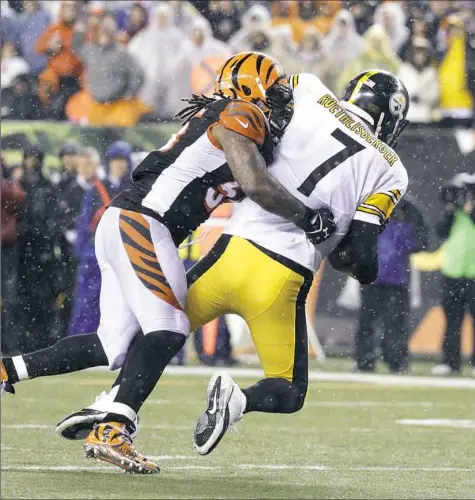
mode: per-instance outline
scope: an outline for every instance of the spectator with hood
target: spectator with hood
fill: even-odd
[[[28,65],[24,59],[17,54],[14,43],[10,41],[5,41],[1,48],[1,86],[3,99],[5,96],[5,92],[10,93],[14,81],[17,76],[27,74],[29,70]]]
[[[105,16],[98,31],[97,42],[84,42],[84,26],[77,25],[73,44],[74,50],[84,63],[87,71],[86,83],[92,97],[92,101],[88,118],[89,123],[93,125],[112,126],[133,126],[147,109],[137,97],[139,91],[143,84],[144,75],[142,70],[132,56],[116,43],[117,31],[117,26],[112,16]],[[149,58],[152,45],[147,48],[147,55]]]
[[[174,26],[184,32],[187,31],[192,21],[194,21],[197,17],[201,17],[199,12],[191,2],[184,0],[178,1],[172,1],[168,2],[169,7],[170,5],[171,11],[172,21]]]
[[[51,111],[50,117],[60,120],[66,119],[64,109],[68,98],[80,89],[79,78],[82,72],[82,63],[73,50],[72,46],[75,22],[77,17],[77,6],[75,2],[68,0],[61,3],[58,23],[51,25],[38,40],[36,46],[37,52],[46,56],[48,60],[47,67],[39,76],[39,95],[44,107],[49,107]]]
[[[363,35],[372,24],[375,7],[376,2],[365,0],[344,0],[344,7],[350,11],[354,17],[356,30],[359,35]]]
[[[36,45],[37,41],[51,23],[51,17],[48,11],[44,9],[41,2],[37,0],[25,0],[23,6],[23,13],[17,16],[15,24],[15,31],[17,38],[15,42],[19,48],[23,57],[29,66],[32,72],[38,73],[46,66],[47,60],[43,54],[39,54],[36,50]]]
[[[204,16],[210,22],[214,38],[223,42],[228,42],[232,35],[238,31],[241,26],[241,12],[238,3],[232,0],[211,0],[198,3],[198,7],[200,11]]]
[[[349,80],[361,72],[372,68],[376,68],[397,74],[401,63],[400,59],[396,55],[386,34],[383,27],[379,25],[373,25],[363,36],[364,42],[362,50],[358,57],[353,60],[340,74],[335,89],[338,96],[342,94]]]
[[[332,69],[331,74],[331,80],[329,83],[331,90],[335,87],[336,81],[340,73],[359,56],[363,48],[363,38],[357,33],[353,16],[348,10],[341,10],[336,15],[333,21],[328,34],[324,40],[324,45],[327,53],[331,58]]]
[[[100,317],[99,308],[99,300],[101,276],[95,253],[94,238],[97,227],[102,216],[111,200],[131,182],[131,158],[132,150],[130,145],[123,141],[117,141],[110,146],[106,152],[107,168],[107,178],[101,181],[97,177],[93,179],[92,186],[86,193],[76,225],[77,238],[75,245],[75,251],[78,262],[78,270],[76,279],[75,298],[73,310],[69,328],[69,335],[73,335],[97,331]]]
[[[379,5],[376,9],[374,16],[374,23],[383,27],[386,35],[390,41],[393,50],[397,55],[409,36],[409,30],[406,25],[406,16],[403,8],[400,3],[392,2],[386,2]]]
[[[336,15],[332,23],[328,35],[324,38],[324,43],[327,53],[331,54],[332,65],[340,71],[353,61],[360,53],[363,47],[363,38],[357,33],[353,16],[348,10],[341,10]]]
[[[127,22],[125,28],[118,34],[119,38],[122,43],[126,44],[140,32],[144,30],[148,26],[149,18],[148,11],[145,6],[138,2],[132,5],[128,14],[127,18]]]
[[[45,347],[55,341],[42,336],[50,330],[49,326],[53,323],[54,317],[52,313],[58,293],[57,286],[57,259],[55,248],[59,243],[60,237],[60,213],[57,190],[44,176],[42,171],[44,155],[43,149],[36,145],[31,145],[24,150],[23,167],[22,177],[20,181],[26,196],[19,214],[19,219],[18,247],[20,259],[19,264],[19,291],[21,308],[19,314],[22,336],[20,342],[22,351],[29,351]]]
[[[417,123],[427,123],[433,121],[433,112],[438,103],[439,89],[436,67],[431,64],[431,49],[429,41],[425,38],[413,38],[408,52],[408,56],[406,61],[401,64],[398,75],[400,79],[404,82],[409,94],[411,102],[407,118],[410,122]]]
[[[242,27],[233,35],[229,41],[230,48],[232,53],[235,53],[253,50],[252,45],[252,41],[254,33],[264,31],[269,32],[271,29],[271,17],[269,11],[262,5],[258,4],[254,4],[242,15]]]
[[[18,179],[13,178],[7,179],[4,161],[2,156],[1,161],[1,275],[1,333],[1,351],[11,353],[17,350],[18,342],[18,333],[17,329],[18,317],[18,264],[19,260],[18,249],[18,214],[25,197],[25,193]]]
[[[170,93],[170,99],[173,104],[172,110],[174,114],[183,108],[182,98],[191,94],[208,95],[212,93],[216,71],[209,71],[208,68],[217,70],[225,60],[232,55],[227,44],[216,39],[212,35],[210,23],[204,18],[200,16],[191,21],[188,27],[188,40],[183,49],[176,57],[174,73],[181,76],[173,86]]]
[[[291,74],[303,72],[315,74],[327,86],[332,90],[333,81],[328,51],[326,49],[323,36],[317,27],[310,26],[305,28],[302,39],[297,45],[292,54],[294,56],[285,61],[286,73]]]
[[[139,97],[152,111],[154,115],[161,119],[173,118],[175,105],[171,105],[170,96],[174,86],[179,84],[181,77],[175,70],[176,59],[189,43],[185,34],[173,25],[172,11],[170,5],[161,2],[155,10],[148,27],[136,35],[126,48],[128,52],[135,60],[144,73],[144,83],[139,92]],[[159,47],[160,50],[151,51],[151,47]]]

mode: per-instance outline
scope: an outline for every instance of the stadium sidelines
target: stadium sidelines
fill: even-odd
[[[351,382],[384,385],[408,387],[427,387],[448,388],[475,389],[475,379],[459,378],[436,378],[420,376],[396,375],[362,374],[352,373],[309,371],[309,380],[319,382]],[[210,377],[219,370],[219,368],[199,366],[191,366],[187,367],[177,366],[170,366],[165,369],[167,374],[178,376],[205,376]],[[234,378],[263,378],[263,370],[251,368],[228,368],[224,370]]]

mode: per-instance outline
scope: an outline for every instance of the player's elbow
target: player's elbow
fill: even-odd
[[[353,272],[352,273],[354,278],[358,280],[361,285],[369,285],[376,281],[379,273],[379,268],[377,260],[376,262],[369,263],[365,265],[354,266]]]

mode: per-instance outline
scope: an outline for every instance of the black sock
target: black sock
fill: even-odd
[[[115,412],[114,407],[116,403],[129,407],[133,412],[137,413],[155,386],[167,365],[185,343],[186,335],[179,333],[166,331],[150,332],[137,341],[129,350],[123,369],[122,379],[110,413],[104,418],[104,422],[116,421],[131,425],[131,419],[119,412]]]
[[[11,357],[6,357],[2,359],[8,377],[8,381],[13,384],[17,383],[19,380],[16,370]]]
[[[48,376],[70,373],[88,368],[99,366],[108,366],[108,361],[101,343],[96,333],[92,334],[78,335],[64,338],[53,345],[48,347],[22,356],[28,372],[28,378],[32,379],[37,377]],[[11,357],[2,358],[10,381],[14,383],[18,382],[18,377]]]
[[[123,378],[124,370],[125,365],[128,358],[135,350],[134,346],[139,342],[142,337],[143,339],[143,332],[140,331],[133,340],[130,345],[125,359],[123,364],[116,379],[115,380],[112,385],[112,389],[120,384]]]
[[[247,401],[246,408],[243,413],[253,412],[278,413],[292,413],[298,411],[303,405],[305,394],[294,384],[285,379],[277,378],[274,379],[268,378],[260,381],[248,388],[243,390]]]

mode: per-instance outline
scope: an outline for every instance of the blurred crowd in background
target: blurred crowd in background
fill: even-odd
[[[234,52],[253,50],[266,52],[279,60],[287,73],[312,72],[339,96],[349,79],[364,69],[376,68],[392,71],[404,80],[412,100],[408,118],[412,123],[469,129],[473,124],[475,96],[475,1],[386,1],[360,0],[238,1],[56,1],[12,0],[1,2],[1,111],[3,120],[62,120],[98,126],[131,126],[139,122],[161,122],[169,120],[184,106],[180,99],[194,93],[211,94],[217,67]],[[61,167],[54,176],[44,167],[45,152],[36,144],[23,148],[21,163],[7,165],[2,156],[1,189],[2,353],[24,352],[50,345],[62,336],[93,332],[97,329],[100,275],[94,253],[94,231],[109,201],[130,181],[130,172],[143,157],[122,140],[109,145],[102,157],[97,150],[65,142],[59,154]],[[430,247],[430,240],[437,234],[450,248],[441,267],[444,281],[441,301],[447,321],[441,361],[434,374],[458,373],[462,365],[460,333],[466,308],[475,322],[475,174],[453,178],[443,191],[441,219],[436,227],[428,227],[420,208],[407,196],[380,239],[380,277],[374,285],[361,289],[362,306],[355,335],[354,358],[357,371],[373,372],[380,354],[392,373],[406,372],[409,367],[410,255]],[[199,359],[208,364],[234,364],[229,331],[223,318],[215,323],[212,344],[201,330],[194,338]],[[199,257],[186,251],[183,256],[187,268]],[[176,362],[184,363],[182,352]],[[475,352],[471,361],[475,371]]]
[[[472,0],[431,0],[409,1],[347,0],[246,1],[242,0],[146,1],[71,1],[1,0],[2,43],[1,64],[2,116],[14,119],[45,119],[68,120],[100,125],[127,126],[142,120],[170,120],[181,107],[181,98],[192,92],[210,94],[216,68],[232,53],[250,50],[263,51],[278,58],[287,73],[313,72],[339,96],[350,77],[365,69],[375,67],[396,73],[405,81],[412,99],[409,119],[413,122],[434,122],[470,126],[473,116],[475,81],[475,8]]]

